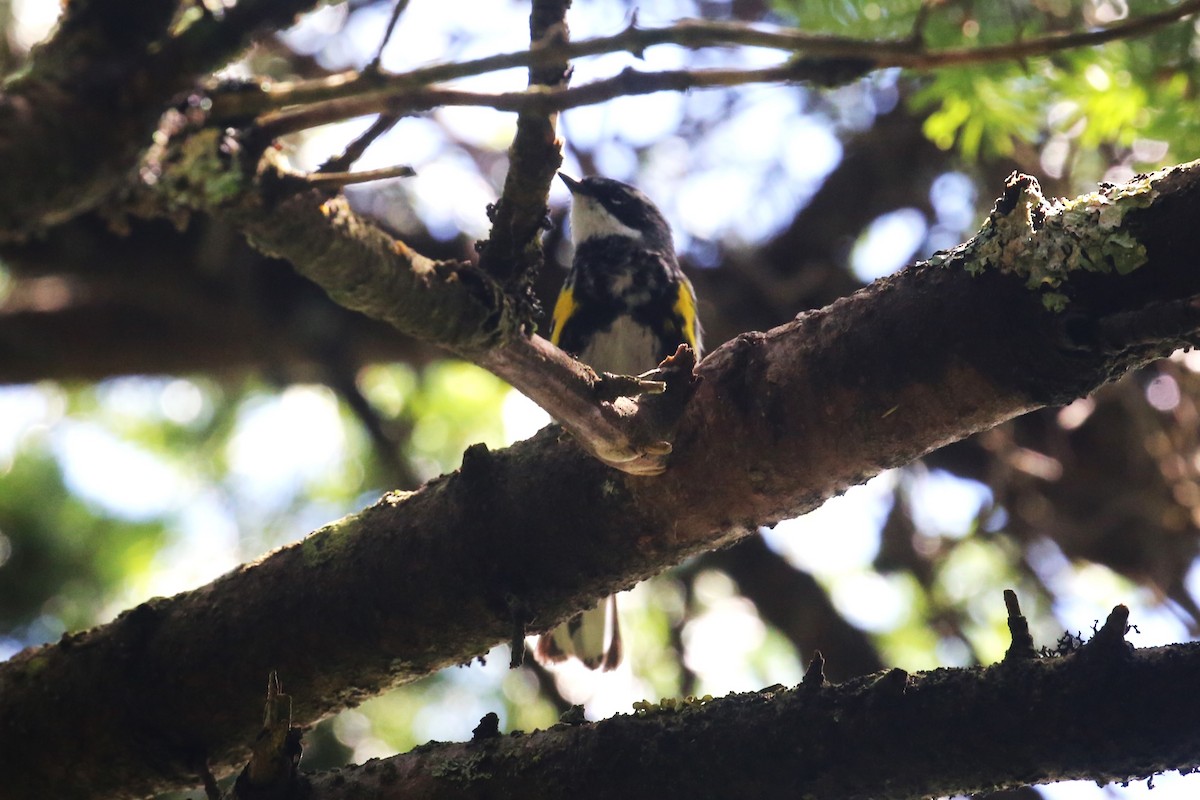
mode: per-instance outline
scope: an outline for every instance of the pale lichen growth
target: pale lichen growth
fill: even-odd
[[[990,269],[1021,276],[1029,289],[1042,291],[1042,302],[1049,310],[1062,311],[1068,300],[1062,289],[1074,271],[1127,274],[1147,263],[1146,247],[1124,226],[1127,213],[1150,206],[1157,197],[1156,182],[1168,174],[1162,170],[1118,186],[1103,186],[1100,190],[1071,200],[1045,199],[1035,178],[1014,173],[1008,180],[1005,191],[978,234],[969,241],[952,250],[935,255],[931,263],[938,265],[962,264],[974,275]]]
[[[655,714],[677,713],[691,707],[700,706],[713,701],[712,695],[707,694],[699,698],[690,695],[683,698],[664,698],[658,702],[652,702],[644,700],[634,702],[632,706],[636,716],[643,717]]]

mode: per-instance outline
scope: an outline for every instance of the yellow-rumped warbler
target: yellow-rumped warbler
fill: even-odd
[[[571,229],[575,251],[573,263],[554,307],[550,341],[599,371],[633,376],[652,369],[684,343],[701,353],[701,333],[693,287],[677,263],[670,227],[657,207],[638,189],[618,181],[594,176],[577,180],[559,172],[572,194]],[[545,664],[576,657],[590,668],[613,669],[621,659],[621,643],[614,595],[596,606],[539,638],[535,654]]]

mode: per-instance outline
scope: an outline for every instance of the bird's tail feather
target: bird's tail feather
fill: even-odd
[[[621,661],[622,649],[615,595],[611,595],[594,608],[580,613],[551,632],[540,636],[534,651],[535,658],[542,664],[560,663],[572,657],[577,658],[590,668],[606,671],[616,668]]]

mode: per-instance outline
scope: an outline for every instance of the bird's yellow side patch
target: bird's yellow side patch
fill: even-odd
[[[687,281],[681,280],[678,285],[678,292],[676,301],[673,307],[674,312],[682,322],[682,332],[688,345],[699,354],[700,347],[697,334],[697,321],[696,300],[693,288]]]
[[[564,326],[577,309],[577,305],[574,299],[572,286],[564,286],[559,294],[554,307],[552,317],[552,326],[550,338],[551,343],[558,346]]]

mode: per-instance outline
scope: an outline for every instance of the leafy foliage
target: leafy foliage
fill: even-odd
[[[138,522],[113,516],[71,494],[65,484],[58,462],[42,447],[35,445],[25,448],[0,476],[0,587],[0,636],[24,642],[54,637],[63,632],[83,628],[100,621],[124,585],[150,569],[154,557],[168,536],[164,520]]]
[[[1041,148],[1055,138],[1067,141],[1081,162],[1083,180],[1096,180],[1099,163],[1088,156],[1101,146],[1125,153],[1136,168],[1145,169],[1188,156],[1200,147],[1200,125],[1195,114],[1186,113],[1198,77],[1192,32],[1188,25],[1173,25],[1147,35],[1106,44],[990,64],[954,66],[919,77],[910,101],[915,110],[927,113],[926,133],[940,148],[956,148],[968,161],[986,157],[1012,157],[1019,147]],[[994,3],[827,0],[823,2],[777,2],[776,9],[807,31],[857,37],[901,40],[911,37],[929,51],[982,48],[1089,30],[1171,8],[1171,2],[1149,2],[1130,7],[1108,2]],[[1134,148],[1142,140],[1171,143],[1171,155],[1161,147]]]

